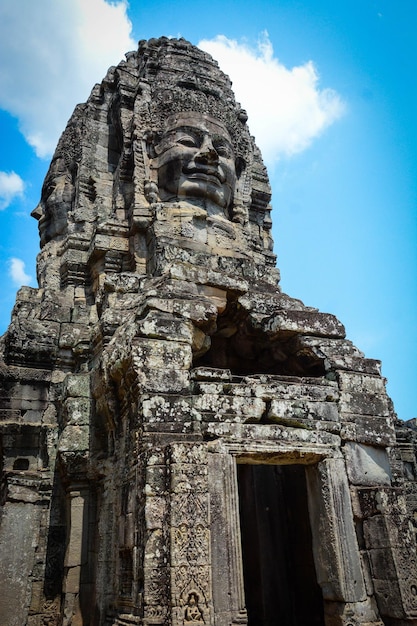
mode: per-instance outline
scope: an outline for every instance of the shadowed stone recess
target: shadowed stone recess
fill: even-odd
[[[271,236],[271,189],[261,155],[248,129],[246,112],[234,98],[230,80],[211,57],[184,40],[163,38],[143,41],[93,89],[87,102],[77,106],[59,141],[33,215],[38,220],[41,248],[37,261],[38,288],[23,287],[18,293],[9,328],[0,341],[0,452],[1,456],[0,577],[1,584],[0,621],[1,626],[238,626],[306,626],[394,626],[417,625],[416,536],[417,532],[416,427],[397,420],[377,361],[367,359],[347,338],[339,320],[281,292]]]

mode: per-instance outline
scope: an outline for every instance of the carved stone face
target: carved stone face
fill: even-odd
[[[195,199],[203,206],[213,204],[225,210],[232,201],[236,178],[234,153],[229,133],[220,121],[205,115],[196,113],[181,113],[169,118],[162,137],[154,148],[156,157],[153,162],[158,171],[158,180],[159,194],[162,201],[178,199]]]
[[[75,195],[75,188],[70,174],[66,166],[63,158],[59,157],[53,159],[42,189],[42,196],[39,204],[32,213],[32,216],[39,220],[39,228],[42,245],[48,241],[64,233],[67,228],[68,214],[72,207]]]

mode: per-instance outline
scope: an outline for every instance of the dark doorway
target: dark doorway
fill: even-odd
[[[324,626],[323,605],[321,590],[317,582],[313,558],[311,532],[309,520],[305,468],[300,465],[253,465],[243,464],[238,466],[238,478],[244,581],[249,626]]]

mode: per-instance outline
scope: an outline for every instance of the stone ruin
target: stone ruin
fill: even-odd
[[[210,56],[183,40],[162,38],[143,41],[93,89],[87,103],[77,106],[60,140],[43,185],[41,202],[32,214],[39,220],[41,248],[37,263],[38,287],[19,290],[9,329],[1,340],[0,433],[2,466],[0,548],[0,625],[5,626],[129,626],[194,626],[417,625],[416,533],[417,529],[416,432],[396,419],[377,361],[368,359],[346,339],[344,327],[333,315],[322,313],[281,292],[271,241],[270,186],[261,155],[246,125],[247,115],[235,101],[230,82]]]

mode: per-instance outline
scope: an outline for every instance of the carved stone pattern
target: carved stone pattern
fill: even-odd
[[[176,462],[171,463],[171,483],[174,492],[171,497],[171,531],[172,599],[174,606],[183,606],[184,624],[193,624],[184,617],[200,614],[200,620],[194,623],[210,623],[210,529],[207,472],[207,457],[204,448],[198,445],[174,445],[172,457]],[[198,603],[198,607],[190,607],[190,599]]]
[[[60,623],[60,599],[55,599],[53,600],[45,600],[42,609],[42,613],[41,622],[42,626],[58,626]]]
[[[417,579],[415,576],[414,578],[404,579],[399,579],[399,583],[404,605],[405,610],[407,615],[413,617],[417,617]]]
[[[160,625],[160,624],[165,622],[167,616],[168,608],[167,606],[150,606],[148,605],[144,607],[144,618],[147,624],[156,624]]]

